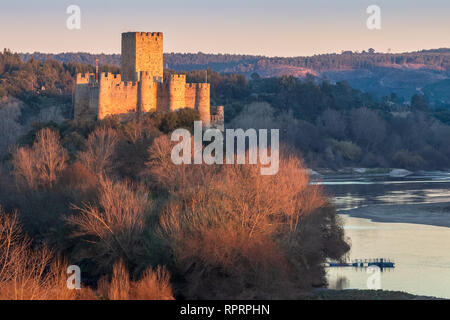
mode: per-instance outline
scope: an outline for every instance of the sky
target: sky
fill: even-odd
[[[15,52],[43,52],[50,53],[69,52],[120,53],[120,33],[131,31],[164,32],[164,52],[190,52],[247,54],[273,56],[306,56],[324,53],[339,53],[344,50],[360,51],[372,48],[379,52],[402,52],[445,47],[450,47],[450,0],[257,0],[120,0],[38,0],[0,0],[0,49],[7,48]],[[368,5],[378,5],[381,10],[381,30],[369,30],[365,24],[370,15],[366,13]],[[67,29],[66,22],[69,16],[66,11],[70,5],[77,5],[81,10],[80,30]]]

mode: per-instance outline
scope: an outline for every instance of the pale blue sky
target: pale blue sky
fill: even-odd
[[[164,31],[165,52],[243,53],[276,56],[295,56],[366,49],[372,47],[379,51],[399,52],[442,47],[450,47],[450,0],[257,0],[163,0],[159,1],[147,0],[41,0],[37,1],[23,0],[0,0],[0,47],[22,52],[51,52],[78,51],[114,53],[120,53],[120,33],[127,31]],[[382,12],[382,28],[379,32],[366,29],[366,8],[373,4],[380,5]],[[66,27],[66,9],[71,4],[80,5],[82,12],[81,30],[69,31]]]

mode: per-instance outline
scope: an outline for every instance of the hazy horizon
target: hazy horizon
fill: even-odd
[[[275,58],[279,57],[282,58],[311,57],[317,55],[337,54],[341,54],[344,52],[328,52],[316,54],[309,55],[291,56],[274,56],[258,54],[237,53],[217,52],[170,52],[164,51],[164,54],[200,54],[198,53],[209,55],[231,55],[258,56],[262,57]],[[77,54],[78,53],[97,55],[105,54],[106,55],[120,55],[120,52],[114,52],[110,53],[102,52],[75,51],[48,52],[44,52],[38,51],[30,52],[32,51],[26,52],[12,51],[13,53],[24,54],[51,54],[55,55],[73,53]],[[413,51],[395,52],[386,52],[376,51],[376,53],[383,54],[404,54],[417,52],[424,51],[446,49],[450,49],[450,45],[449,47],[431,48],[426,48],[418,50]],[[362,51],[366,49],[352,51],[355,53],[362,53]],[[351,51],[349,50],[341,50],[344,51]],[[8,47],[3,49],[9,49]]]
[[[131,0],[127,2],[102,0],[91,2],[86,0],[72,1],[45,0],[34,3],[19,0],[1,5],[0,26],[5,30],[15,30],[3,34],[0,40],[0,47],[23,53],[41,52],[46,53],[81,52],[113,54],[120,53],[120,33],[128,31],[164,32],[164,52],[186,53],[237,54],[287,57],[308,56],[318,54],[337,53],[348,50],[360,51],[372,48],[379,52],[399,53],[450,47],[447,34],[450,29],[450,21],[447,17],[450,7],[450,3],[445,0],[430,0],[426,2],[415,0],[386,1],[344,0],[339,3],[329,0],[318,0],[314,2],[285,0],[275,1],[262,0],[257,2],[252,0],[242,1],[232,0],[225,3],[209,2],[205,0],[193,0],[188,3],[178,0],[162,2]],[[370,30],[366,27],[367,7],[373,3],[381,7],[381,30]],[[73,3],[81,7],[81,30],[66,29],[67,7]]]

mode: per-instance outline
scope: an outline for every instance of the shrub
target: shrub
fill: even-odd
[[[142,300],[174,300],[172,289],[170,282],[170,275],[168,271],[163,267],[157,266],[155,270],[151,268],[147,269],[139,281],[132,283],[132,295],[133,299]]]
[[[112,277],[110,283],[105,276],[99,281],[98,290],[99,294],[103,297],[112,300],[174,300],[170,282],[170,275],[166,269],[159,266],[154,270],[152,268],[148,268],[143,274],[140,280],[136,281],[131,281],[127,268],[122,260],[120,260],[114,264]]]
[[[332,151],[340,156],[346,160],[355,161],[360,157],[362,152],[360,147],[352,142],[350,141],[342,141],[332,140],[331,145]]]
[[[188,129],[192,131],[194,121],[199,120],[199,114],[197,110],[188,108],[183,108],[185,109],[180,109],[174,112],[154,112],[143,115],[143,120],[147,126],[150,124],[166,134],[178,128],[184,128]]]
[[[395,153],[393,157],[393,161],[395,165],[401,168],[412,169],[419,169],[423,168],[426,164],[423,158],[419,155],[412,153],[408,150],[402,149]]]
[[[115,263],[113,267],[113,272],[111,282],[108,289],[108,298],[112,300],[129,300],[130,296],[130,283],[129,274],[127,269],[122,260]]]

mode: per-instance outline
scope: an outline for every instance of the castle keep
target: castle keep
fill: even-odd
[[[121,74],[102,73],[98,75],[93,73],[87,74],[77,74],[74,104],[74,120],[91,120],[102,119],[109,115],[156,111],[173,111],[183,108],[197,109],[204,124],[209,125],[212,119],[214,123],[223,121],[223,107],[215,107],[215,113],[211,118],[210,95],[210,83],[186,83],[186,76],[179,74],[171,75],[167,82],[163,82],[163,34],[159,32],[150,33],[138,32],[122,33],[121,64]]]

